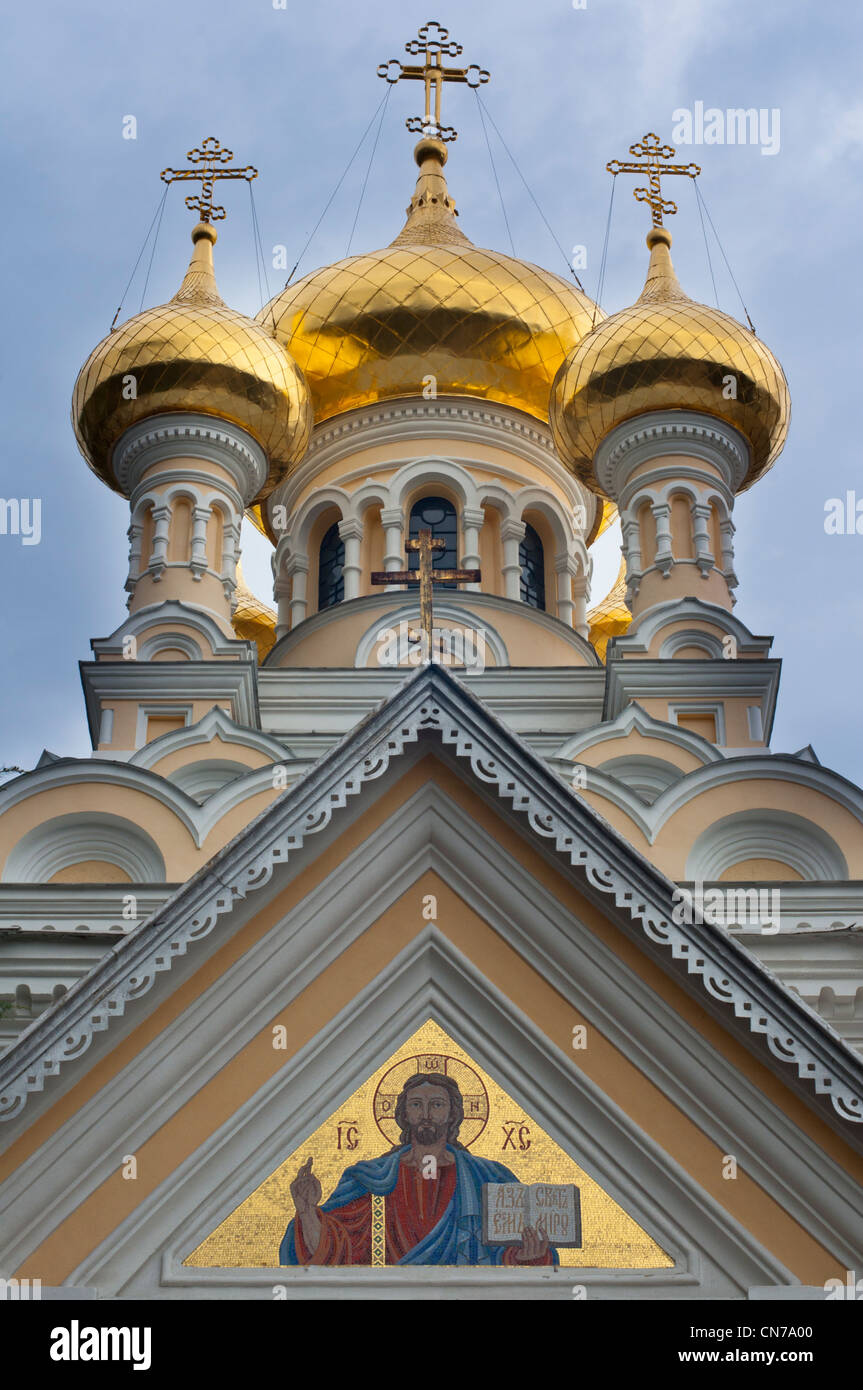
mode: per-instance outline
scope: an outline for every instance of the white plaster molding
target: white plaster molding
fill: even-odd
[[[359,479],[361,488],[368,476],[368,463],[351,469],[349,459],[366,449],[428,441],[429,437],[479,444],[503,450],[515,456],[511,469],[480,457],[439,460],[461,469],[492,469],[517,487],[524,480],[516,462],[519,458],[542,469],[560,487],[572,507],[585,507],[589,531],[601,503],[559,461],[547,426],[520,411],[506,406],[444,397],[427,401],[419,397],[390,401],[374,407],[348,411],[317,427],[304,462],[268,499],[268,515],[275,504],[285,505],[289,516],[298,500],[319,474],[335,463],[347,464],[339,479],[346,486]],[[475,505],[482,505],[487,498],[502,502],[500,485],[471,483],[478,492]],[[409,451],[403,459],[387,460],[387,470],[410,469],[419,459]],[[374,481],[374,501],[386,494],[396,503],[391,476],[388,483]]]
[[[621,495],[625,479],[639,464],[668,455],[683,455],[703,459],[718,468],[728,487],[736,493],[744,480],[750,467],[751,449],[745,437],[731,425],[717,417],[696,411],[675,410],[647,412],[614,428],[602,441],[597,450],[594,470],[602,491],[615,498]]]
[[[776,809],[761,808],[753,811],[740,811],[724,817],[710,825],[694,842],[687,857],[685,873],[687,880],[720,880],[724,872],[740,862],[755,859],[777,860],[787,864],[807,881],[842,881],[848,878],[848,864],[839,847],[823,828],[804,817]]]
[[[684,621],[700,620],[718,628],[721,633],[733,635],[737,643],[738,652],[748,656],[767,657],[772,645],[772,637],[754,635],[742,621],[721,605],[709,603],[694,596],[666,601],[652,606],[634,618],[626,633],[612,639],[609,645],[611,659],[626,656],[647,655],[656,635],[664,627]]]
[[[623,708],[614,719],[600,723],[567,739],[556,752],[556,758],[577,761],[584,752],[595,746],[621,738],[626,738],[635,731],[646,738],[657,739],[687,750],[703,764],[719,761],[722,756],[716,748],[701,736],[655,718],[649,714],[635,701]]]
[[[131,884],[165,882],[165,864],[158,847],[148,834],[132,822],[118,815],[87,811],[54,817],[33,828],[18,841],[7,857],[3,873],[4,883],[46,883],[61,870],[86,861],[108,861],[127,874]],[[116,892],[123,893],[123,885],[118,883]]]
[[[517,823],[527,826],[556,864],[572,874],[579,886],[728,1027],[851,1141],[863,1145],[863,1135],[853,1127],[863,1123],[863,1067],[855,1054],[838,1042],[746,952],[706,924],[674,924],[673,885],[578,797],[566,790],[520,740],[498,723],[461,683],[440,667],[430,666],[405,679],[392,698],[347,737],[263,815],[254,820],[218,857],[218,873],[202,871],[179,890],[141,931],[130,936],[43,1020],[38,1020],[0,1062],[0,1119],[19,1116],[29,1095],[90,1048],[93,1038],[153,986],[158,976],[214,930],[225,913],[269,882],[276,868],[298,853],[309,835],[320,833],[365,783],[379,779],[404,749],[429,736],[439,739],[446,757],[467,762],[491,799],[509,803]]]
[[[181,729],[166,733],[137,750],[130,761],[132,765],[151,769],[164,758],[177,751],[200,745],[208,745],[216,738],[226,744],[246,747],[262,753],[276,764],[292,757],[291,750],[271,735],[238,723],[220,707],[215,706],[199,720]]]
[[[119,485],[128,496],[137,487],[143,473],[155,463],[180,457],[194,457],[219,464],[229,473],[246,504],[267,482],[269,468],[265,452],[252,436],[235,424],[221,418],[192,412],[182,412],[148,417],[127,429],[114,447],[112,458],[113,471]]]
[[[107,638],[91,639],[90,645],[95,657],[123,656],[123,639],[130,635],[137,637],[152,626],[177,624],[183,628],[190,628],[204,639],[215,657],[229,657],[255,665],[257,661],[255,642],[235,638],[227,635],[223,626],[206,610],[175,600],[168,600],[136,609]],[[182,645],[169,633],[164,635],[172,638],[167,645]],[[195,660],[202,660],[202,649],[198,645]],[[147,659],[139,654],[139,661]],[[192,647],[185,648],[191,655]]]

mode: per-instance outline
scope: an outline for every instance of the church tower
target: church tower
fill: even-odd
[[[75,385],[72,424],[89,467],[130,502],[128,611],[81,666],[92,756],[49,751],[0,792],[0,1275],[89,1298],[486,1299],[822,1299],[863,1257],[863,792],[813,753],[771,747],[781,664],[735,609],[734,501],[777,461],[789,428],[789,396],[780,363],[748,327],[686,296],[675,277],[658,180],[675,151],[645,136],[652,224],[647,282],[636,304],[607,315],[572,282],[472,241],[447,183],[446,83],[485,85],[484,69],[447,64],[462,48],[431,22],[378,75],[424,83],[425,115],[408,119],[418,173],[403,227],[386,247],[345,257],[288,284],[252,319],[223,304],[214,277],[214,178],[253,178],[211,139],[169,178],[201,178],[191,264],[174,298],[117,326],[88,356]],[[237,571],[244,516],[273,543],[273,608],[246,590]],[[612,592],[591,610],[591,544],[620,515],[624,566]]]

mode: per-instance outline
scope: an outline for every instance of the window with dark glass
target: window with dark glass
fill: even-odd
[[[339,534],[338,523],[334,523],[327,531],[321,541],[319,553],[318,592],[318,610],[321,611],[344,600],[344,582],[343,573],[345,557],[345,545]]]
[[[538,609],[545,610],[545,575],[543,546],[540,538],[534,528],[526,523],[525,534],[519,545],[519,559],[521,568],[520,595],[522,601]]]
[[[441,497],[427,497],[416,503],[410,512],[409,535],[412,539],[418,538],[420,530],[427,529],[431,531],[433,539],[443,539],[446,543],[446,549],[432,551],[433,568],[453,569],[458,567],[457,549],[458,545],[458,531],[456,510],[451,502]],[[419,554],[415,551],[408,551],[408,568],[412,571],[418,570]],[[445,584],[438,587],[455,588],[454,584]]]

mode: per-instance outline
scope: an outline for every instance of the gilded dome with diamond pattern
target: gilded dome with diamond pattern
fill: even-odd
[[[790,402],[786,380],[779,362],[754,333],[720,310],[693,302],[680,288],[670,257],[671,234],[662,226],[652,228],[646,241],[652,253],[645,288],[636,304],[608,317],[578,344],[558,373],[551,394],[550,420],[559,456],[588,487],[600,491],[593,469],[595,453],[604,436],[623,421],[649,411],[682,409],[705,412],[728,422],[743,434],[751,446],[751,465],[741,490],[747,488],[769,468],[783,447],[790,419]]]
[[[115,490],[119,490],[111,465],[113,449],[123,432],[138,421],[164,412],[193,411],[231,421],[246,430],[263,448],[270,462],[270,475],[257,500],[265,497],[306,452],[312,424],[308,388],[295,362],[264,326],[225,305],[216,288],[212,257],[216,233],[210,224],[201,222],[193,230],[194,253],[179,292],[167,304],[143,311],[113,331],[94,349],[78,376],[73,396],[72,415],[79,447],[92,468]],[[130,379],[134,379],[134,395],[130,398]]]
[[[508,404],[547,422],[549,390],[558,368],[601,313],[574,285],[543,269],[496,252],[475,247],[456,225],[456,212],[443,173],[447,148],[437,139],[425,137],[414,150],[420,173],[404,229],[390,246],[368,254],[353,256],[310,274],[275,297],[257,319],[272,328],[305,373],[311,391],[316,424],[348,410],[390,398],[422,395],[426,380],[433,376],[438,395],[462,395]]]

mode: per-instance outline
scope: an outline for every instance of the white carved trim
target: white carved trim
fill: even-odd
[[[124,870],[132,884],[165,882],[165,864],[157,845],[140,827],[120,816],[87,811],[68,814],[47,820],[24,835],[9,853],[3,872],[3,883],[46,883],[61,870],[86,861],[107,861]],[[122,884],[117,884],[116,892],[122,891]]]
[[[202,872],[181,888],[141,931],[126,938],[56,1010],[37,1022],[0,1061],[0,1120],[19,1115],[31,1093],[88,1050],[94,1037],[152,987],[158,975],[210,934],[233,905],[268,883],[277,867],[284,864],[370,781],[377,780],[406,748],[430,734],[439,738],[450,756],[468,761],[474,775],[544,842],[555,861],[568,865],[582,889],[686,985],[732,1030],[741,1033],[771,1065],[833,1121],[863,1123],[863,1066],[857,1056],[834,1036],[739,946],[707,924],[675,925],[673,885],[578,797],[566,790],[519,739],[504,728],[443,667],[429,666],[406,678],[392,698],[337,746],[219,856],[218,873]]]
[[[706,829],[693,844],[686,862],[685,878],[702,881],[719,880],[724,872],[740,862],[755,859],[777,860],[787,864],[808,881],[842,881],[848,879],[848,864],[839,847],[823,828],[804,817],[775,809],[738,812],[720,819]]]
[[[128,494],[136,488],[143,474],[153,463],[182,456],[190,456],[218,463],[228,471],[246,503],[258,492],[267,480],[269,470],[265,453],[252,436],[238,426],[220,418],[189,412],[148,417],[127,429],[115,446],[112,458],[114,474],[121,488]]]
[[[641,463],[670,454],[681,454],[704,459],[718,468],[728,487],[736,493],[749,471],[751,456],[749,443],[740,432],[726,422],[705,413],[690,411],[657,411],[646,413],[618,425],[602,441],[597,450],[594,470],[602,491],[615,499],[620,496],[626,477]]]

